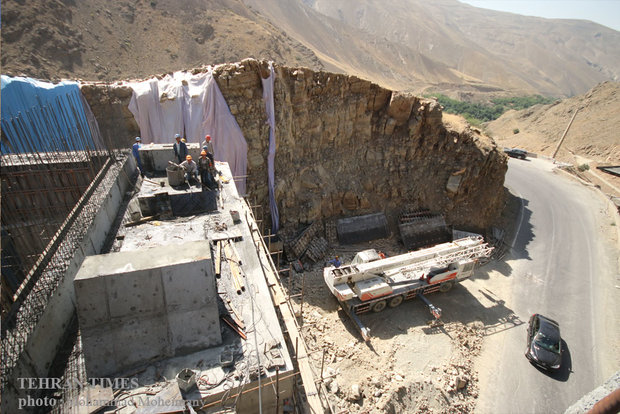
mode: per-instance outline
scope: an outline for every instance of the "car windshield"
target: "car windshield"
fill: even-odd
[[[556,341],[547,336],[544,333],[540,332],[535,336],[534,342],[539,346],[545,349],[555,353],[560,353],[560,344]]]

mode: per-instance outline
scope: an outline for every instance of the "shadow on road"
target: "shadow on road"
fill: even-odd
[[[475,279],[490,279],[490,272],[497,272],[507,277],[512,275],[512,267],[509,262],[513,260],[531,260],[527,248],[528,244],[532,241],[534,237],[532,225],[530,223],[532,212],[528,207],[529,201],[513,194],[510,190],[506,189],[506,204],[502,212],[498,226],[504,231],[504,237],[500,242],[495,243],[494,250],[491,261],[476,269]]]

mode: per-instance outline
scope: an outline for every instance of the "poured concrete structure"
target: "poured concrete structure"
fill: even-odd
[[[85,374],[89,377],[131,378],[140,385],[130,390],[138,406],[118,404],[117,413],[151,412],[150,397],[169,403],[192,401],[207,412],[223,412],[233,403],[238,413],[254,413],[260,404],[265,412],[282,411],[284,405],[291,406],[297,375],[272,297],[277,270],[271,261],[250,208],[237,191],[227,163],[215,163],[220,173],[220,186],[213,193],[217,202],[215,210],[189,217],[173,216],[120,228],[112,248],[117,253],[88,257],[75,279],[75,287],[82,346],[79,358],[86,367]],[[142,189],[131,202],[125,214],[125,221],[135,221],[136,206],[143,190],[162,188],[157,182],[164,177],[142,181]],[[203,380],[190,389],[179,390],[175,376],[189,370]],[[219,279],[214,276],[215,260],[218,243],[230,243],[230,249],[220,248]],[[240,293],[235,289],[233,267],[245,288]],[[282,312],[291,313],[280,292],[277,304]],[[65,400],[66,412],[76,406],[74,396]],[[231,211],[239,212],[239,220],[234,219]]]
[[[143,167],[147,172],[164,171],[169,165],[169,160],[175,163],[179,163],[174,154],[173,143],[168,144],[146,144],[141,147],[139,151],[140,156]],[[194,160],[197,160],[200,156],[201,149],[199,143],[187,143],[188,154],[191,155]]]
[[[137,196],[140,210],[143,217],[158,215],[164,215],[185,216],[217,210],[216,192],[203,188],[200,183],[192,183],[192,186],[185,183],[183,185],[174,187],[169,184],[167,177],[152,177],[146,181],[143,182],[139,193]]]
[[[77,303],[77,310],[81,332],[87,372],[90,377],[103,377],[129,369],[143,363],[184,354],[218,345],[222,342],[217,303],[217,292],[211,259],[210,246],[208,241],[193,241],[171,247],[163,246],[134,251],[122,252],[86,257],[74,281]]]

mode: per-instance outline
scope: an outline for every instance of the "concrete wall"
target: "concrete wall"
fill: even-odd
[[[105,377],[151,361],[183,354],[221,344],[221,336],[217,303],[217,291],[208,241],[196,241],[173,246],[163,246],[137,251],[129,251],[86,257],[74,281],[77,303],[77,309],[81,332],[87,372],[90,377]]]
[[[139,152],[143,167],[148,172],[164,172],[169,165],[168,161],[178,162],[174,154],[173,143],[167,144],[150,144],[144,145],[140,148]],[[200,156],[201,149],[199,143],[187,143],[188,153],[196,161]]]
[[[75,293],[73,285],[73,280],[86,256],[100,253],[106,237],[111,228],[125,193],[128,189],[130,184],[129,179],[137,167],[133,157],[127,157],[123,162],[120,172],[109,189],[100,208],[89,229],[71,258],[64,276],[61,280],[58,287],[47,303],[45,310],[28,339],[27,343],[14,368],[2,395],[2,407],[4,412],[17,412],[18,398],[26,397],[27,391],[19,387],[18,378],[41,377],[47,377],[52,363],[62,344],[66,329],[74,313],[75,307]]]

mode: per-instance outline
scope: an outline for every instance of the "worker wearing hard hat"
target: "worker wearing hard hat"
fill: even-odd
[[[137,166],[142,177],[144,177],[144,174],[142,165],[139,153],[139,149],[141,146],[141,138],[136,136],[135,141],[135,142],[132,147],[132,153],[137,162]]]
[[[206,151],[208,153],[214,154],[214,151],[212,139],[210,135],[206,135],[205,138],[205,139],[202,144],[202,149]]]
[[[202,150],[201,155],[197,162],[203,188],[205,187],[211,190],[215,189],[217,185],[215,181],[215,170],[211,161],[207,156],[206,150]]]
[[[328,262],[328,263],[332,265],[337,268],[341,266],[342,263],[339,257],[340,256],[334,256],[336,257]]]
[[[176,142],[173,146],[175,156],[177,159],[179,164],[181,164],[185,160],[188,153],[186,143],[182,142],[180,134],[176,134],[175,137]]]
[[[207,152],[207,156],[211,161],[211,162],[214,166],[215,162],[214,157],[214,149],[212,139],[210,135],[206,135],[204,140],[202,144],[202,149]]]
[[[197,172],[197,164],[192,159],[191,155],[187,155],[185,160],[180,165],[185,171],[185,178],[191,186],[192,181],[198,181]]]

